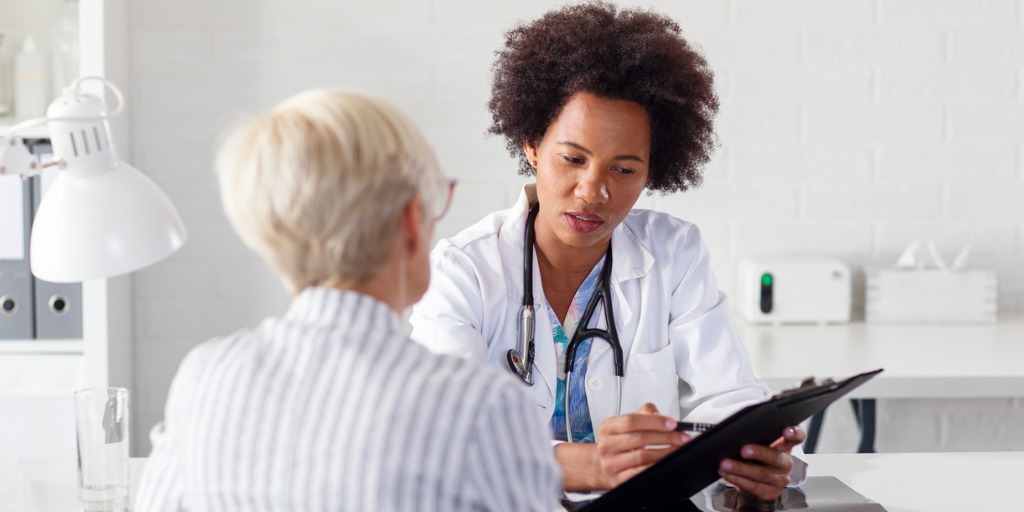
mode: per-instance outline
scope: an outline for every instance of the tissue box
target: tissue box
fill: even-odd
[[[907,269],[876,268],[866,270],[865,321],[870,322],[995,323],[997,311],[997,276],[995,270],[971,270]]]

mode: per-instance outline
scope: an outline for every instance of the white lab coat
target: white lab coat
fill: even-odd
[[[611,279],[613,311],[624,356],[625,374],[622,389],[622,413],[633,412],[649,401],[664,415],[696,422],[718,422],[748,404],[763,401],[769,396],[769,388],[756,375],[730,316],[727,299],[719,289],[710,265],[709,254],[695,225],[663,213],[638,209],[631,211],[612,234],[613,265]],[[512,209],[495,212],[455,236],[440,241],[431,254],[432,273],[429,289],[411,313],[412,338],[437,352],[452,354],[507,370],[506,353],[517,345],[517,326],[522,297],[524,229],[529,207],[535,200],[534,185],[527,185]],[[534,386],[527,388],[535,403],[551,418],[558,373],[551,325],[538,267],[534,265],[533,275],[536,322]],[[593,341],[585,382],[589,407],[595,431],[602,421],[615,415],[616,392],[612,352],[603,340]],[[604,327],[603,312],[598,310],[599,325]],[[803,471],[792,474],[802,480]]]

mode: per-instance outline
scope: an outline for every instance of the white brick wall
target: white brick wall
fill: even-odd
[[[707,238],[724,289],[732,290],[734,261],[742,255],[803,251],[834,255],[856,265],[891,261],[912,238],[930,236],[949,257],[970,241],[975,262],[1000,271],[1000,307],[1007,312],[1024,309],[1024,0],[654,0],[621,3],[655,8],[674,16],[689,39],[703,48],[716,74],[722,106],[718,124],[720,146],[707,171],[706,186],[686,194],[644,196],[639,203],[699,222]],[[439,236],[452,234],[498,206],[510,204],[523,182],[499,139],[487,137],[490,64],[504,32],[519,20],[533,18],[558,3],[539,0],[313,0],[294,2],[235,0],[138,0],[131,2],[133,152],[128,158],[165,188],[179,208],[190,231],[189,244],[172,259],[137,274],[134,282],[137,431],[141,454],[149,451],[145,434],[160,417],[169,381],[183,355],[199,341],[249,325],[284,308],[288,297],[274,276],[235,237],[220,210],[211,164],[219,135],[240,112],[263,112],[287,96],[311,87],[354,87],[384,94],[406,109],[427,134],[447,172],[460,180],[452,212],[439,227]],[[1024,449],[1021,400],[976,402],[892,401],[881,403],[879,448],[887,450],[975,449]],[[822,449],[852,450],[845,410],[827,422]]]

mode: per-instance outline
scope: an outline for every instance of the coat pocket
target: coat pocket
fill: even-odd
[[[627,387],[630,391],[631,397],[629,410],[624,403],[623,412],[631,412],[648,402],[653,403],[663,415],[679,418],[678,375],[677,377],[673,346],[669,345],[655,352],[644,354],[634,353],[629,356],[629,361],[626,372]]]

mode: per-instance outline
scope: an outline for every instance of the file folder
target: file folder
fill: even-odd
[[[31,224],[32,206],[32,188],[30,183],[16,175],[2,175],[0,179],[0,340],[28,340],[34,338],[33,286],[28,257],[28,243]]]
[[[64,339],[77,340],[82,338],[83,334],[82,294],[81,283],[55,283],[34,279],[34,290],[35,334],[37,339]]]
[[[646,470],[633,477],[581,509],[586,512],[648,510],[678,510],[680,506],[693,505],[689,498],[719,479],[718,468],[720,461],[726,458],[740,459],[739,454],[741,447],[747,444],[769,445],[778,438],[785,426],[796,425],[824,409],[833,402],[880,373],[881,369],[853,376],[838,383],[828,380],[821,384],[806,382],[796,389],[784,391],[763,402],[747,406],[665,457]]]
[[[82,339],[83,332],[82,283],[53,283],[33,277],[34,307],[34,320],[35,338],[40,339]],[[59,171],[54,168],[47,168],[38,176],[32,178],[33,186],[33,213],[37,208],[48,187]],[[52,147],[48,141],[39,141],[29,144],[32,153],[37,155],[43,164],[53,160]]]

